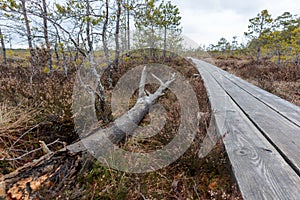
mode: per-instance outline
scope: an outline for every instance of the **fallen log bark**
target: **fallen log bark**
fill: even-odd
[[[27,164],[11,173],[0,178],[0,199],[40,199],[38,192],[43,189],[51,196],[55,196],[68,182],[72,182],[81,169],[88,166],[87,163],[92,158],[90,154],[96,157],[105,151],[105,146],[100,149],[101,145],[105,145],[105,139],[109,139],[112,143],[117,144],[123,140],[125,136],[130,136],[137,126],[148,112],[150,108],[160,96],[164,95],[163,93],[175,79],[175,74],[172,75],[168,81],[164,82],[154,75],[152,76],[159,81],[160,86],[155,93],[146,95],[144,87],[147,74],[146,67],[143,69],[139,89],[139,93],[138,98],[134,106],[126,113],[117,119],[115,121],[112,126],[106,129],[97,129],[91,134],[80,141],[70,145],[56,152],[50,152],[39,159]]]

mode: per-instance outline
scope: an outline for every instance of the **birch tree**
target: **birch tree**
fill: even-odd
[[[49,39],[48,28],[48,21],[47,16],[48,16],[46,0],[42,0],[42,7],[41,11],[42,9],[43,27],[44,37],[47,50],[48,56],[48,67],[50,74],[52,71],[52,62],[51,47]]]
[[[27,35],[28,46],[29,48],[31,61],[32,65],[35,65],[34,53],[33,46],[33,40],[31,32],[30,23],[28,18],[26,4],[26,0],[21,0],[22,12],[24,18],[24,22],[26,27]]]

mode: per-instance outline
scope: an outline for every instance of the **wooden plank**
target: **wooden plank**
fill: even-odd
[[[297,125],[300,126],[300,107],[285,100],[260,88],[244,80],[225,71],[217,67],[210,64],[208,64],[210,68],[210,70],[214,70],[218,71],[233,82],[234,83],[253,96],[267,105],[271,108]]]
[[[299,185],[300,178],[290,166],[285,161],[272,145],[262,136],[260,132],[239,109],[235,104],[232,104],[231,110],[236,109],[236,112],[226,112],[226,122],[227,134],[223,141],[228,155],[238,184],[244,199],[299,199],[300,190]]]
[[[239,106],[245,112],[255,125],[257,125],[262,132],[280,151],[285,157],[292,165],[295,169],[298,174],[300,174],[300,127],[283,117],[277,112],[272,109],[242,89],[238,86],[227,79],[221,74],[215,71],[210,72],[224,88],[226,92],[230,95]]]
[[[226,113],[231,111],[225,108],[229,108],[229,103],[231,103],[228,98],[229,98],[227,94],[210,75],[207,71],[202,68],[198,68],[198,72],[199,71],[204,82],[209,99],[211,107],[211,109],[213,112],[215,116],[215,120],[216,120],[220,130],[224,129],[220,126],[225,126],[225,120],[224,115],[225,117]],[[220,137],[224,137],[223,136],[226,132],[226,130],[224,130],[218,132]]]
[[[222,88],[198,60],[194,60],[205,83],[206,88],[210,93],[209,97],[212,109],[219,111],[215,114],[216,124],[219,134],[227,133],[223,140],[236,179],[244,199],[299,199],[300,189],[300,179],[297,174],[282,157],[281,155],[269,142],[253,124],[248,118],[228,95],[221,92]],[[227,105],[222,107],[220,104]],[[226,103],[221,103],[222,100]]]
[[[282,115],[299,126],[300,126],[300,107],[285,100],[262,89],[247,82],[235,76],[231,76],[229,77],[228,77],[232,82],[241,87],[253,96],[263,102],[274,110]]]

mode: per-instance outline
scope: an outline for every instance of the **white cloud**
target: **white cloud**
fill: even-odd
[[[248,1],[234,0],[212,0],[208,1],[200,0],[197,1],[193,0],[173,0],[172,2],[178,6],[180,10],[182,18],[183,33],[190,38],[199,44],[206,44],[204,45],[215,44],[221,37],[225,37],[228,40],[232,40],[232,36],[238,36],[240,41],[243,40],[243,34],[246,30],[249,23],[249,19],[255,17],[258,13],[264,9],[266,9],[271,13],[274,18],[287,11],[291,12],[292,14],[296,14],[300,13],[300,3],[296,2],[299,0],[284,0],[286,1],[278,0],[269,1],[255,0]]]
[[[206,11],[195,13],[191,12],[187,15],[183,17],[183,21],[182,22],[185,35],[186,34],[195,40],[199,43],[206,44],[215,43],[222,37],[230,39],[235,35],[239,34],[240,30],[238,29],[246,23],[247,23],[248,19],[232,11],[228,10],[224,10],[219,12],[204,12]]]

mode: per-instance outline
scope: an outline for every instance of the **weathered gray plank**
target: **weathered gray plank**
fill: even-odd
[[[298,174],[300,174],[300,127],[285,118],[280,114],[244,90],[239,86],[224,77],[223,73],[224,72],[210,68],[208,70],[218,82],[222,85],[224,89],[234,100],[249,117],[253,122],[256,125],[260,128],[263,133],[279,150],[292,165],[295,169]]]
[[[241,87],[253,96],[259,100],[263,102],[274,110],[282,115],[299,126],[300,126],[300,107],[285,100],[262,89],[247,82],[235,76],[230,76],[229,79],[233,82]]]
[[[297,175],[285,161],[272,145],[264,138],[256,127],[252,125],[248,118],[240,112],[238,107],[234,103],[232,109],[233,110],[235,106],[236,111],[226,112],[226,127],[228,132],[226,136],[223,140],[227,153],[229,156],[236,179],[244,199],[299,199],[300,190],[299,185],[300,178]]]
[[[215,66],[208,64],[210,67],[210,69],[217,70],[227,78],[247,92],[270,107],[271,108],[299,126],[300,126],[300,107],[285,100],[260,88],[248,82],[221,69]]]
[[[300,178],[296,173],[282,157],[281,155],[269,142],[261,133],[259,129],[255,126],[229,96],[225,93],[223,89],[215,79],[211,75],[204,66],[202,62],[198,62],[198,60],[194,60],[207,88],[212,109],[216,111],[215,115],[216,125],[220,134],[226,133],[226,134],[223,140],[229,158],[238,184],[244,198],[245,199],[299,199],[300,195]]]

